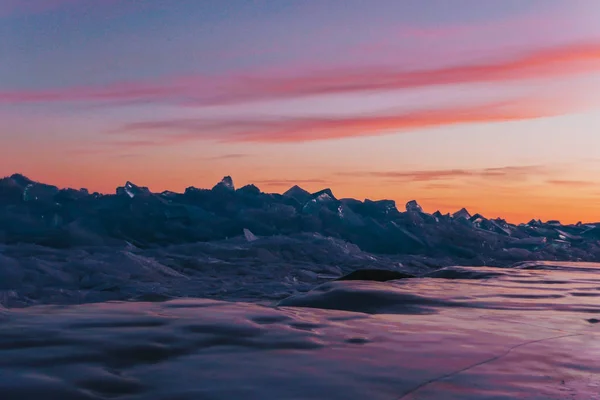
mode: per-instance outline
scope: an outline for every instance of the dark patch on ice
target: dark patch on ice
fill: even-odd
[[[350,281],[354,280],[371,281],[385,282],[386,281],[413,278],[416,276],[414,275],[405,273],[397,271],[377,269],[359,269],[361,270],[356,270],[335,280],[340,281]]]
[[[172,346],[159,343],[154,343],[148,342],[146,343],[126,343],[119,345],[110,344],[102,349],[103,354],[103,358],[107,364],[115,368],[131,367],[136,365],[151,364],[155,364],[166,360],[184,355],[190,350],[185,347]]]
[[[290,320],[290,318],[284,315],[270,315],[268,316],[259,316],[251,318],[252,321],[258,324],[265,325],[279,323],[289,320]]]
[[[242,337],[257,337],[265,332],[262,328],[248,325],[238,324],[216,324],[206,323],[204,324],[193,324],[185,325],[183,329],[188,332],[206,334],[210,334],[223,336]]]
[[[133,298],[132,301],[137,302],[163,302],[168,301],[174,299],[172,298],[174,297],[163,294],[155,293],[146,293],[139,296]]]
[[[158,327],[166,325],[168,323],[163,319],[145,319],[123,320],[116,320],[112,320],[100,321],[96,320],[73,323],[67,326],[71,329],[82,329],[105,328],[143,328]]]
[[[571,281],[563,280],[546,280],[542,279],[538,280],[534,280],[514,279],[510,279],[511,282],[523,284],[531,284],[533,283],[541,285],[565,285],[573,283]]]
[[[327,317],[328,321],[335,322],[340,322],[351,321],[360,320],[368,318],[367,316],[361,315],[348,315],[346,316],[333,316]]]
[[[525,293],[521,294],[507,294],[491,295],[495,297],[506,298],[529,299],[556,299],[565,297],[564,295],[558,294],[552,295],[554,294],[528,294]]]
[[[13,337],[5,335],[0,336],[0,350],[9,350],[24,349],[41,348],[61,346],[67,346],[72,344],[72,340],[67,337],[55,337],[51,336],[31,337],[26,337],[25,335],[21,335],[21,337]]]
[[[570,295],[578,297],[600,297],[600,293],[581,292],[571,292]]]
[[[312,350],[324,347],[324,344],[315,338],[309,337],[301,339],[270,337],[255,337],[255,338],[231,336],[225,337],[217,337],[201,340],[195,343],[198,348],[207,349],[217,347],[239,347],[258,350]]]
[[[447,267],[429,273],[423,276],[430,278],[453,279],[489,279],[500,276],[505,275],[505,273],[500,271],[495,272],[489,270],[481,271],[476,268]]]
[[[201,308],[221,306],[225,305],[226,303],[219,302],[210,300],[200,299],[193,300],[178,300],[165,303],[165,307],[172,308]]]
[[[371,342],[369,339],[360,337],[353,337],[355,338],[350,338],[345,340],[346,343],[355,344],[366,344]]]

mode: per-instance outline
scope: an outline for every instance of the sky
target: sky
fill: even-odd
[[[231,175],[237,187],[254,182],[263,192],[283,192],[296,183],[311,192],[330,187],[338,198],[395,199],[400,209],[413,198],[427,211],[453,212],[461,208],[518,223],[534,218],[559,219],[563,222],[600,221],[600,2],[596,0],[427,0],[1,0],[0,9],[0,177],[20,172],[37,181],[110,193],[128,180],[156,191],[182,191],[188,186],[211,187],[225,175]]]

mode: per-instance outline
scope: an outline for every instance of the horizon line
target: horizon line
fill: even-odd
[[[576,223],[570,223],[564,224],[558,219],[546,219],[545,221],[539,218],[532,218],[527,222],[513,223],[502,217],[498,216],[494,218],[487,218],[477,211],[473,214],[465,207],[461,207],[454,212],[442,213],[439,209],[431,213],[423,211],[424,214],[432,215],[436,213],[452,217],[456,213],[463,210],[467,211],[471,216],[479,215],[490,220],[502,220],[513,225],[519,225],[526,224],[531,221],[538,221],[547,223],[552,222],[559,222],[561,226],[588,225],[594,225],[600,222],[587,222],[579,221]],[[225,175],[222,179],[215,184],[212,188],[206,188],[191,186],[187,186],[183,192],[177,192],[172,190],[166,189],[160,192],[153,192],[146,186],[140,186],[128,180],[121,186],[116,186],[113,193],[98,191],[91,192],[91,194],[96,193],[105,196],[118,196],[117,189],[123,187],[129,183],[139,188],[146,188],[151,194],[158,195],[167,192],[184,195],[186,190],[190,188],[211,191],[220,183],[227,178],[234,179],[229,175]],[[405,212],[398,209],[398,201],[389,198],[375,199],[370,199],[366,197],[362,200],[351,197],[335,198],[334,194],[334,199],[338,201],[347,200],[355,200],[364,203],[368,201],[374,202],[387,201],[393,202],[396,209],[399,213],[403,213],[408,212],[406,205],[411,202],[415,202],[420,206],[418,200],[414,199],[408,200],[405,204]],[[293,184],[286,190],[280,193],[276,192],[264,192],[256,185],[251,182],[238,188],[234,186],[233,193],[247,186],[254,186],[258,188],[262,194],[271,195],[275,194],[283,196],[285,192],[294,187],[298,187],[311,195],[328,190],[333,194],[333,190],[328,187],[312,192],[305,190],[297,183]],[[77,189],[70,187],[60,187],[55,185],[34,180],[21,173],[14,173],[1,177],[0,181],[7,179],[11,179],[16,175],[24,178],[34,183],[55,187],[59,190],[89,190],[84,187]]]

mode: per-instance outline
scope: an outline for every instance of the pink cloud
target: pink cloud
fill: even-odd
[[[354,92],[409,89],[437,85],[488,82],[499,82],[551,77],[600,70],[600,43],[590,43],[545,49],[507,59],[432,69],[406,71],[389,68],[344,69],[312,73],[297,77],[281,78],[268,77],[239,79],[231,83],[228,91],[214,97],[211,101],[224,103],[248,100],[293,97],[307,95],[329,94]],[[205,101],[201,99],[197,103]]]
[[[255,184],[268,187],[287,187],[295,185],[310,184],[327,184],[332,183],[324,179],[314,178],[316,179],[287,179],[271,180],[273,179],[267,180],[258,180],[254,182]]]
[[[577,180],[565,180],[556,179],[552,180],[549,180],[545,182],[551,185],[567,187],[593,187],[598,186],[598,182],[587,181]]]
[[[165,79],[154,82],[127,82],[98,87],[77,87],[48,90],[24,90],[0,91],[0,103],[8,104],[81,101],[96,102],[154,102],[196,105],[224,104],[315,95],[410,89],[438,85],[501,82],[565,76],[600,70],[600,43],[577,43],[571,45],[548,48],[515,56],[478,63],[467,63],[457,66],[415,70],[376,67],[366,68],[342,68],[299,74],[289,73],[285,75],[279,74],[225,77],[212,77],[196,76]]]
[[[534,102],[530,100],[516,100],[514,101],[473,106],[450,107],[430,110],[420,110],[388,115],[374,115],[357,117],[305,118],[256,119],[240,120],[179,119],[159,121],[148,121],[128,124],[112,133],[142,137],[151,145],[178,144],[191,141],[204,139],[228,142],[253,142],[286,143],[380,135],[447,125],[512,121],[530,119],[559,114],[550,103]]]
[[[399,181],[426,182],[461,179],[468,178],[480,178],[487,179],[491,178],[511,180],[527,178],[532,176],[547,175],[549,172],[549,168],[542,166],[507,166],[503,167],[478,169],[454,169],[432,170],[394,171],[346,172],[338,174],[344,176],[379,178],[384,178],[390,181]]]

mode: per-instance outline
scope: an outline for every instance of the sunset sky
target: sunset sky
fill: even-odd
[[[396,199],[400,210],[408,200],[415,199],[428,211],[452,212],[464,206],[473,212],[518,222],[536,218],[566,221],[600,221],[600,1],[596,0],[169,0],[0,0],[0,176],[20,172],[37,181],[109,193],[128,180],[152,189],[182,191],[188,186],[211,187],[225,175],[231,175],[238,187],[252,182],[266,192],[283,192],[296,183],[313,192],[329,186],[337,197]]]

